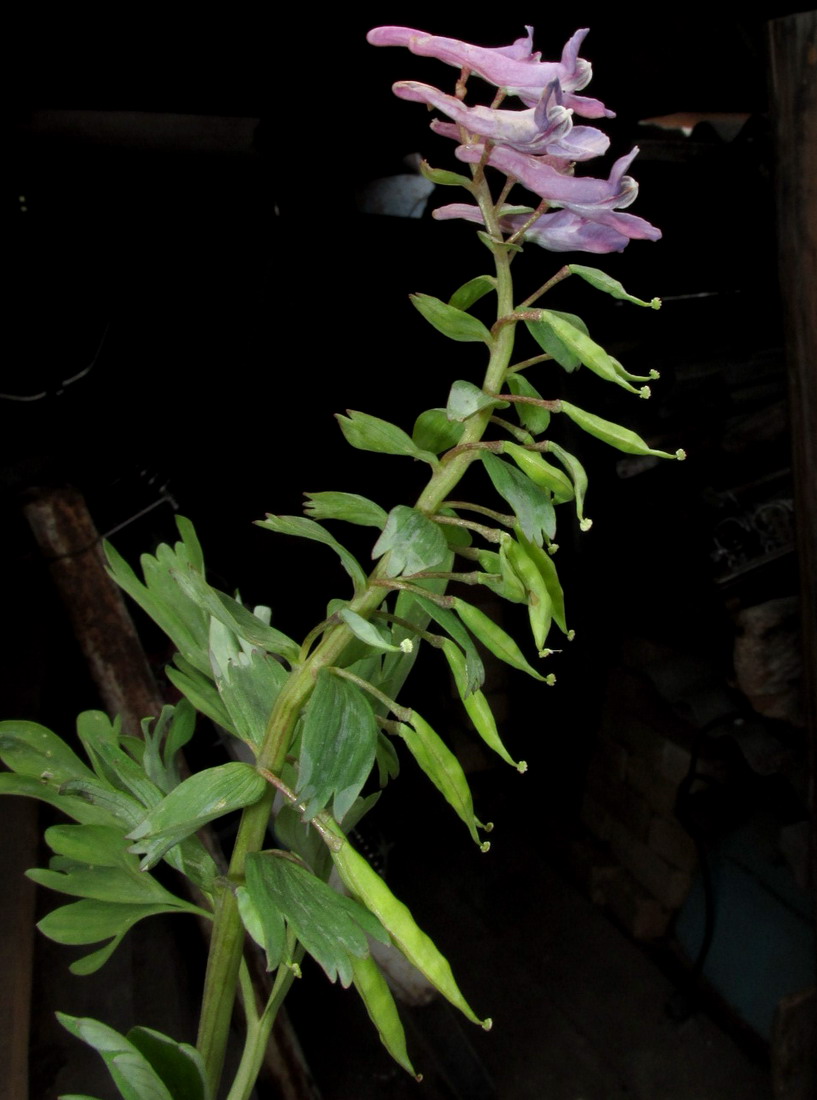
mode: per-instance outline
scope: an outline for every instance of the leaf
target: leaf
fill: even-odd
[[[57,784],[28,776],[2,772],[0,776],[0,795],[14,795],[38,799],[53,806],[75,821],[91,824],[110,825],[118,819],[107,809],[93,804],[78,795],[63,792]]]
[[[412,294],[409,299],[421,315],[439,332],[456,342],[484,342],[490,346],[493,342],[490,332],[481,321],[460,309],[443,302],[439,299],[425,294]]]
[[[33,722],[12,720],[0,722],[0,758],[6,766],[19,775],[47,781],[58,786],[73,778],[93,779],[93,773],[63,740],[45,727]]]
[[[418,510],[399,504],[390,512],[385,526],[372,551],[372,557],[376,559],[389,552],[388,576],[395,577],[403,573],[412,574],[439,567],[449,552],[445,538],[439,526]]]
[[[166,666],[165,673],[172,684],[185,696],[196,709],[218,725],[237,736],[237,732],[212,680],[205,676],[186,661],[180,654],[175,654],[174,661],[178,667]]]
[[[59,892],[79,897],[121,904],[149,905],[153,904],[174,905],[181,910],[189,911],[189,906],[166,890],[153,878],[138,871],[138,860],[137,867],[132,871],[112,867],[78,868],[65,872],[35,868],[26,872],[28,878],[40,885]]]
[[[466,777],[459,760],[432,728],[417,712],[413,711],[410,726],[404,723],[398,723],[397,730],[422,770],[466,825],[472,838],[478,846],[482,843],[477,830],[478,822],[474,814],[473,801]]]
[[[192,569],[188,568],[175,574],[176,583],[196,605],[207,613],[206,649],[207,663],[203,671],[206,675],[210,673],[209,648],[209,616],[213,617],[231,629],[239,638],[290,661],[296,660],[300,649],[297,644],[283,633],[272,627],[236,600],[210,586],[203,577]],[[320,526],[300,517],[290,517],[301,524],[309,524],[321,530]],[[328,532],[323,532],[324,537],[317,541],[334,542]],[[270,526],[266,521],[260,521],[258,526]],[[304,537],[319,538],[313,534]]]
[[[359,411],[347,410],[348,416],[336,414],[336,418],[347,441],[353,447],[366,451],[406,456],[435,465],[438,461],[435,455],[418,447],[404,431],[395,425],[381,419]]]
[[[345,680],[324,669],[319,672],[304,720],[301,742],[298,796],[306,802],[305,817],[311,818],[333,798],[333,814],[341,821],[364,785],[374,762],[377,731],[372,710],[361,691]]]
[[[101,780],[116,789],[131,795],[145,808],[154,805],[162,798],[162,792],[146,775],[142,767],[136,764],[119,746],[119,723],[112,724],[107,715],[100,711],[85,711],[77,717],[78,735]]]
[[[387,513],[379,505],[361,495],[342,492],[323,492],[319,493],[306,493],[307,501],[303,508],[313,520],[337,519],[363,526],[369,526],[382,529],[386,521]]]
[[[551,414],[549,410],[545,408],[526,403],[516,403],[516,410],[520,421],[525,428],[535,436],[545,432],[549,426]],[[524,375],[514,371],[507,376],[506,383],[514,395],[531,397],[537,400],[542,400],[541,395]]]
[[[568,347],[554,330],[554,327],[545,320],[524,322],[528,330],[543,350],[549,354],[566,370],[571,372],[577,369],[581,361],[578,355]],[[560,317],[576,328],[586,333],[588,328],[580,318],[572,314],[553,311],[546,311],[550,317]]]
[[[99,1052],[123,1100],[189,1100],[184,1094],[174,1094],[170,1092],[148,1061],[137,1047],[113,1029],[90,1018],[76,1018],[57,1011],[57,1019],[67,1030]]]
[[[257,649],[242,650],[235,643],[235,636],[214,619],[211,628],[211,657],[218,690],[237,736],[257,750],[263,740],[271,710],[288,675],[282,665],[272,656]]]
[[[129,832],[128,836],[134,843],[131,849],[143,854],[141,869],[149,869],[172,847],[210,821],[257,802],[265,793],[266,781],[251,765],[239,762],[231,762],[193,774],[166,796]]]
[[[400,646],[392,644],[375,625],[348,608],[340,611],[340,617],[356,637],[367,645],[378,650],[393,652],[406,652]]]
[[[246,886],[255,907],[262,913],[267,905],[272,905],[282,914],[307,952],[314,958],[333,982],[339,977],[342,985],[347,988],[353,977],[350,956],[365,957],[369,952],[367,934],[387,944],[388,935],[377,918],[354,900],[338,893],[299,863],[282,853],[262,852],[248,855],[246,863]]]
[[[661,298],[654,298],[650,301],[644,301],[629,294],[620,282],[612,278],[600,269],[569,263],[568,267],[572,274],[576,274],[593,286],[617,299],[624,300],[643,307],[657,309],[661,308]]]
[[[363,1001],[370,1019],[376,1028],[383,1044],[393,1059],[408,1072],[419,1079],[408,1056],[404,1031],[395,1002],[385,978],[375,960],[370,956],[359,958],[352,956],[351,961],[354,985]]]
[[[144,1027],[134,1027],[127,1033],[127,1039],[145,1058],[176,1100],[208,1100],[210,1093],[206,1078],[205,1066],[201,1055],[195,1047],[185,1043],[178,1043],[160,1032]]]
[[[123,829],[104,825],[83,825],[56,825],[45,830],[44,838],[52,851],[77,863],[84,863],[102,867],[137,868],[138,861],[127,851],[128,845]]]
[[[436,185],[443,186],[462,186],[469,190],[472,190],[472,181],[469,177],[446,170],[432,168],[427,161],[423,160],[420,165],[420,171],[423,177]]]
[[[497,281],[495,276],[483,275],[471,279],[456,290],[449,300],[449,305],[460,310],[467,310],[484,296],[496,289]]]
[[[464,424],[450,421],[445,410],[436,408],[427,410],[420,415],[415,422],[412,437],[417,446],[434,453],[439,454],[456,446],[459,442],[464,430]]]
[[[555,511],[548,493],[531,482],[528,477],[490,453],[483,451],[480,456],[496,491],[505,499],[512,509],[526,535],[534,542],[541,546],[543,536],[551,539],[555,536],[556,524]]]
[[[178,907],[160,903],[118,903],[93,899],[83,899],[53,910],[37,924],[38,929],[48,938],[65,945],[81,945],[95,943],[116,936],[121,936],[140,920],[152,915],[182,911]]]
[[[465,380],[458,380],[453,383],[449,395],[446,412],[449,419],[458,422],[462,422],[483,409],[492,407],[507,408],[508,402],[499,400],[487,394],[477,386]]]
[[[467,630],[454,612],[446,608],[441,607],[433,601],[413,592],[413,598],[429,618],[437,622],[464,651],[465,659],[467,690],[468,694],[480,688],[485,678],[485,669],[481,658]]]

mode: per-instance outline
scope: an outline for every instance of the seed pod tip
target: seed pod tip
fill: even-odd
[[[580,520],[579,526],[581,531],[585,532],[590,530],[593,524],[593,520],[589,517],[585,517]]]
[[[528,765],[526,761],[522,760],[517,763],[517,771],[521,774],[525,774],[528,769]]]
[[[651,390],[649,386],[645,385],[639,389],[639,396],[644,399],[649,399],[651,396]]]
[[[491,845],[489,841],[485,841],[480,844],[480,852],[484,854],[490,851]]]
[[[482,1028],[486,1031],[490,1031],[493,1025],[493,1022],[491,1018],[487,1018],[481,1022]]]
[[[678,461],[684,461],[687,457],[686,452],[682,449],[677,449],[675,456]]]

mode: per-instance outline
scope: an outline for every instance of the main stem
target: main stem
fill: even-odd
[[[197,1045],[201,1053],[214,1096],[217,1092],[222,1070],[244,942],[244,932],[231,884],[243,880],[246,856],[263,848],[275,791],[271,786],[263,798],[243,812],[230,864],[228,882],[220,885],[215,906],[214,925],[206,974]],[[354,635],[344,623],[330,629],[302,666],[292,671],[271,712],[257,760],[258,767],[280,775],[297,721],[312,691],[319,669],[336,664]],[[428,514],[436,513],[463,476],[478,451],[465,449],[438,465],[414,507]],[[511,360],[516,326],[501,325],[494,338],[482,388],[491,393],[499,393]],[[513,312],[513,288],[510,270],[510,252],[499,243],[493,248],[497,281],[497,319]],[[351,601],[350,608],[367,619],[385,599],[388,589],[374,583],[385,576],[385,557],[371,574],[366,588]],[[485,177],[480,173],[473,187],[489,234],[497,241],[502,240],[493,202]],[[479,442],[492,416],[490,407],[467,419],[460,444]]]

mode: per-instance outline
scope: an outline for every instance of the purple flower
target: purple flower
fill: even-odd
[[[500,110],[480,106],[468,107],[460,100],[426,84],[402,80],[392,87],[396,95],[407,100],[424,102],[440,110],[469,132],[494,143],[524,153],[559,157],[571,161],[586,160],[604,153],[609,145],[609,139],[601,131],[589,126],[573,126],[572,111],[563,105],[563,95],[557,80],[548,85],[535,107],[521,110]],[[431,127],[437,132],[461,140],[457,128],[434,122]]]
[[[541,216],[524,232],[524,238],[549,250],[557,252],[584,251],[598,254],[622,251],[631,239],[659,239],[661,232],[642,219],[629,215],[602,211],[595,221],[569,210],[558,210]],[[451,204],[434,210],[433,215],[437,220],[462,219],[485,225],[480,208],[466,204]],[[529,218],[528,214],[509,214],[500,216],[500,228],[507,233],[517,232]]]
[[[511,148],[497,145],[490,152],[488,163],[519,181],[524,187],[548,201],[551,205],[562,206],[582,212],[591,209],[628,207],[638,195],[638,183],[625,173],[639,151],[638,147],[616,161],[607,180],[576,176],[557,169],[548,159],[526,155]],[[459,146],[456,152],[457,158],[467,163],[478,163],[482,158],[484,147],[480,145]]]
[[[386,26],[373,29],[366,37],[371,45],[404,46],[417,55],[434,57],[456,67],[471,70],[490,83],[520,98],[530,107],[536,107],[548,87],[556,80],[564,93],[564,106],[582,116],[590,118],[613,117],[613,113],[596,100],[574,95],[589,83],[593,72],[589,62],[578,57],[578,51],[588,29],[578,30],[565,45],[560,62],[542,62],[540,53],[532,51],[532,28],[528,27],[527,37],[518,39],[509,47],[486,48],[404,27]]]

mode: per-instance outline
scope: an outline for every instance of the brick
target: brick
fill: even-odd
[[[673,815],[677,796],[678,784],[671,783],[663,776],[647,761],[642,758],[631,756],[628,761],[627,774],[627,781],[647,802],[657,813],[665,815]]]
[[[678,909],[684,902],[691,886],[691,877],[689,873],[673,866],[633,835],[623,826],[611,819],[609,823],[609,843],[613,853],[646,891],[664,907],[670,909]]]
[[[661,938],[666,934],[672,914],[644,890],[636,880],[625,871],[599,886],[605,906],[635,940],[652,940]]]
[[[697,849],[694,841],[677,820],[655,816],[650,824],[647,837],[647,843],[650,848],[674,867],[690,872],[694,871],[698,863]]]
[[[629,785],[610,776],[600,758],[594,757],[588,770],[587,779],[587,789],[613,819],[625,824],[632,833],[642,839],[646,840],[653,813],[651,808],[645,799]]]
[[[608,813],[592,795],[586,793],[583,799],[580,816],[581,821],[593,836],[600,840],[605,841],[609,839],[611,826],[611,820]]]

